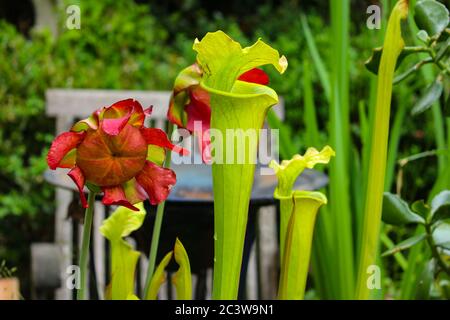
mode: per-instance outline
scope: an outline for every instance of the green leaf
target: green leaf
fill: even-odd
[[[438,78],[430,85],[426,88],[424,93],[421,98],[417,101],[412,109],[411,114],[414,115],[420,114],[430,108],[434,102],[438,100],[441,95],[443,91],[443,85],[442,80]]]
[[[211,139],[211,145],[214,161],[212,168],[214,199],[215,241],[215,251],[213,299],[233,299],[237,297],[249,203],[254,176],[258,138],[231,136],[227,132],[241,133],[248,132],[253,133],[262,128],[268,109],[278,102],[278,96],[274,90],[267,86],[237,80],[241,74],[258,66],[273,65],[281,74],[287,69],[287,59],[279,55],[278,51],[259,40],[252,46],[244,48],[221,31],[207,33],[200,42],[196,39],[193,48],[197,53],[197,60],[204,73],[200,86],[210,93],[211,117],[211,129],[221,134],[222,139]],[[231,151],[226,144],[235,146]]]
[[[142,224],[146,214],[143,203],[134,205],[141,210],[137,212],[121,206],[113,212],[111,216],[104,220],[100,230],[101,234],[107,238],[110,242],[111,250],[111,259],[112,263],[111,270],[111,283],[107,291],[107,296],[114,300],[124,300],[134,293],[134,278],[136,266],[140,253],[132,249],[131,245],[122,238],[127,236],[133,231],[138,229]]]
[[[291,193],[295,182],[300,174],[303,172],[305,168],[312,168],[317,164],[327,164],[335,154],[334,150],[329,146],[325,146],[320,152],[314,148],[308,148],[303,156],[298,154],[294,155],[291,160],[283,160],[280,165],[276,161],[272,160],[269,165],[276,173],[278,180],[277,193],[281,196],[289,196]]]
[[[143,222],[146,214],[143,203],[139,203],[135,205],[140,211],[133,211],[123,206],[119,206],[103,223],[100,227],[101,234],[111,241],[116,241],[128,236],[132,231],[139,229]]]
[[[411,223],[425,223],[425,220],[420,216],[410,210],[408,204],[398,196],[387,192],[385,192],[383,196],[383,202],[382,217],[383,221],[389,224],[396,225],[401,225]]]
[[[172,258],[173,254],[173,251],[169,251],[171,252],[167,253],[158,266],[155,271],[152,277],[149,288],[147,296],[144,298],[147,300],[156,300],[161,286],[166,281],[166,277],[165,270],[167,266]]]
[[[450,47],[450,37],[448,38],[447,38],[445,42],[442,42],[437,45],[437,55],[436,53],[435,61],[439,62],[446,54],[449,51]]]
[[[378,74],[383,48],[381,47],[377,47],[379,48],[375,48],[372,50],[372,54],[371,56],[365,63],[366,68],[371,72],[376,75]],[[415,53],[412,51],[408,51],[402,50],[400,53],[396,62],[394,71],[398,69],[398,68],[406,57],[412,53]]]
[[[432,223],[436,222],[436,221],[450,218],[450,190],[444,190],[434,197],[431,203],[431,211]]]
[[[401,242],[395,246],[391,249],[387,251],[382,254],[382,258],[396,253],[409,248],[422,241],[428,236],[424,233],[422,234],[416,235]]]
[[[433,237],[434,242],[437,246],[450,250],[450,224],[446,223],[440,223],[434,230],[432,235]]]
[[[425,200],[417,200],[419,201],[415,201],[411,206],[412,211],[419,214],[422,218],[426,219],[427,218],[429,214],[431,209],[424,201]]]
[[[441,3],[437,1],[431,0],[423,0],[418,2],[415,7],[415,14],[414,19],[418,28],[424,30],[431,36],[439,35],[447,26],[449,23],[449,12],[445,6]]]
[[[419,300],[422,300],[429,299],[430,295],[431,287],[434,279],[434,275],[435,265],[434,259],[432,259],[426,263],[419,278],[418,277],[417,289],[415,298]]]
[[[269,165],[275,172],[278,180],[278,184],[274,192],[274,197],[280,200],[280,253],[281,261],[283,261],[283,253],[285,245],[286,233],[288,229],[288,223],[291,217],[292,205],[292,196],[294,184],[298,177],[304,170],[306,168],[312,168],[317,164],[327,164],[335,154],[334,150],[330,146],[325,146],[320,152],[314,148],[308,148],[308,149],[303,156],[298,154],[294,155],[291,160],[284,160],[279,165],[276,161],[272,160]]]
[[[128,295],[126,300],[141,300],[134,294],[130,294]]]
[[[277,129],[279,133],[279,150],[281,159],[286,159],[292,157],[296,153],[297,153],[300,148],[300,142],[298,138],[293,134],[290,126],[281,120],[273,110],[269,110],[267,114],[267,121],[271,129]]]
[[[386,156],[388,148],[389,128],[389,121],[391,109],[392,87],[396,63],[404,47],[401,29],[401,21],[406,19],[408,15],[408,0],[399,0],[394,7],[388,21],[383,45],[384,47],[380,62],[377,84],[377,91],[375,109],[373,113],[370,149],[368,154],[370,154],[367,171],[367,183],[365,193],[365,199],[363,215],[361,239],[364,239],[360,247],[358,273],[355,298],[365,300],[369,298],[370,291],[367,285],[367,273],[368,267],[376,263],[381,223],[383,195],[386,171]],[[387,203],[387,209],[395,208]],[[396,209],[391,217],[396,217]],[[390,212],[387,211],[388,217]]]
[[[312,242],[316,218],[319,208],[328,202],[325,195],[319,192],[303,191],[294,191],[290,197],[283,197],[279,200],[293,202],[292,212],[286,213],[290,218],[288,223],[283,253],[281,259],[281,271],[280,276],[278,298],[284,300],[302,300],[304,296],[309,266]]]
[[[417,34],[418,39],[422,41],[422,42],[426,44],[428,43],[430,39],[428,33],[424,30],[420,30]]]
[[[111,270],[111,300],[125,300],[128,296],[134,292],[134,288],[135,268],[140,255],[138,251],[133,250],[129,244],[122,240],[120,241],[111,242],[111,259],[112,263]]]
[[[286,69],[288,64],[286,58],[279,55],[278,51],[274,49],[262,41],[260,39],[250,47],[242,48],[240,44],[232,39],[221,30],[214,32],[208,32],[200,42],[197,38],[192,48],[197,52],[197,60],[206,76],[202,80],[208,86],[217,90],[231,91],[234,84],[239,76],[247,71],[260,66],[271,64],[282,74]]]
[[[188,255],[184,247],[179,239],[177,238],[175,243],[174,254],[175,259],[179,266],[179,268],[173,277],[172,282],[176,289],[177,295],[177,300],[192,300],[192,285],[191,272],[189,260]]]
[[[430,63],[434,62],[432,58],[427,58],[415,64],[405,71],[399,75],[395,77],[393,83],[396,84],[397,84],[407,78],[411,75],[416,72],[423,66],[429,63]]]

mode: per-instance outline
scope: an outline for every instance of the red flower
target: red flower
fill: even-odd
[[[175,81],[174,87],[167,116],[170,121],[180,127],[187,129],[192,133],[198,134],[203,161],[208,163],[211,159],[210,150],[209,146],[210,142],[207,132],[210,128],[210,120],[211,114],[209,93],[200,86],[200,82],[202,77],[203,72],[198,64],[194,64],[181,71]],[[242,74],[237,80],[265,85],[269,85],[269,77],[263,70],[255,68]],[[195,132],[194,123],[201,122],[201,132]]]
[[[134,210],[139,210],[132,205],[148,198],[153,205],[160,203],[167,198],[172,187],[176,182],[176,175],[172,170],[162,167],[162,162],[156,160],[161,153],[156,152],[155,148],[167,148],[185,155],[186,150],[172,144],[163,130],[143,127],[145,116],[151,114],[151,108],[144,110],[138,101],[131,99],[127,99],[95,111],[90,117],[75,124],[69,132],[65,132],[56,137],[51,146],[47,156],[47,162],[50,169],[54,170],[58,167],[63,168],[71,168],[68,174],[78,187],[82,203],[85,208],[88,206],[83,191],[84,185],[88,183],[100,187],[104,194],[102,202],[106,205],[121,205]]]

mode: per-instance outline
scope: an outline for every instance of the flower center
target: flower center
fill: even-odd
[[[143,168],[146,160],[147,152],[147,144],[139,130],[139,129],[127,124],[116,137],[106,134],[101,128],[97,130],[89,130],[84,140],[77,149],[77,164],[84,173],[86,180],[99,186],[110,186],[119,185],[129,180],[138,174]]]

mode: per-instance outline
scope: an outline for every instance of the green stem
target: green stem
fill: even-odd
[[[88,264],[89,249],[91,233],[93,217],[95,202],[95,192],[89,190],[88,199],[88,208],[86,208],[85,213],[84,224],[83,229],[81,250],[80,255],[79,261],[80,275],[80,287],[77,292],[77,300],[86,300],[86,279]]]
[[[155,270],[156,260],[162,223],[164,214],[165,200],[159,204],[157,208],[155,221],[153,229],[151,244],[149,254],[149,263],[146,278],[144,292],[144,297],[147,297],[150,288],[151,280]],[[169,149],[166,154],[165,162],[164,163],[166,168],[170,168],[171,162],[171,152]],[[168,136],[170,137],[173,131],[173,124],[169,122],[168,131]]]

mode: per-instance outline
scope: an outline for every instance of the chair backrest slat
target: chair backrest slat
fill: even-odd
[[[137,99],[145,109],[152,104],[154,106],[152,116],[153,119],[160,119],[164,120],[166,117],[171,92],[167,91],[141,91],[133,90],[129,91],[121,90],[101,90],[79,89],[49,89],[46,93],[46,98],[47,104],[46,111],[47,115],[56,117],[63,116],[75,118],[85,118],[97,109],[103,106],[108,106],[118,101],[130,98]]]

